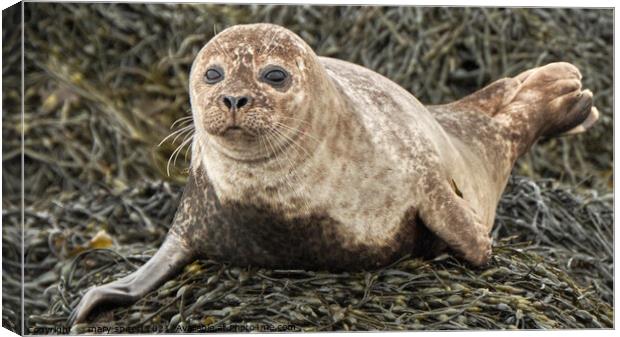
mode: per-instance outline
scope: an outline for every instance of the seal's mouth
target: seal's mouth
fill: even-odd
[[[255,136],[255,132],[239,125],[235,124],[236,125],[230,125],[226,126],[219,131],[217,135],[224,137],[229,137],[248,136],[252,137]]]
[[[239,126],[232,126],[223,130],[222,135],[233,134],[233,135],[246,133],[246,131],[242,128]]]

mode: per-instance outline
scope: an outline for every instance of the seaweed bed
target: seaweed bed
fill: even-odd
[[[527,178],[512,178],[500,205],[494,235],[503,238],[496,243],[492,263],[481,269],[473,269],[447,254],[430,261],[407,258],[381,270],[335,274],[324,271],[270,270],[229,266],[210,261],[198,261],[185,268],[183,273],[130,307],[101,313],[95,325],[162,331],[200,331],[204,329],[259,329],[261,324],[281,325],[300,330],[368,330],[498,328],[551,328],[612,327],[613,264],[611,195],[577,196],[568,190],[554,187],[551,181],[535,182]],[[26,219],[29,274],[25,292],[44,296],[28,296],[26,306],[29,313],[28,326],[39,330],[64,325],[71,310],[89,287],[116,279],[130,272],[152,255],[162,240],[180,196],[180,188],[164,182],[146,182],[130,189],[111,190],[104,188],[94,189],[88,193],[75,193],[59,199],[50,211],[26,210]],[[17,232],[5,232],[4,243],[15,259]],[[5,222],[19,221],[18,212],[5,212]],[[88,326],[76,325],[73,332],[85,332]],[[17,291],[18,283],[8,279],[13,291]]]
[[[447,255],[428,261],[408,258],[377,271],[335,274],[321,271],[247,269],[198,260],[177,277],[132,306],[101,313],[97,325],[132,328],[124,332],[171,331],[202,331],[206,329],[266,329],[260,324],[282,324],[283,329],[320,330],[479,329],[613,327],[613,261],[612,60],[613,10],[571,9],[263,6],[25,3],[25,96],[20,97],[20,30],[3,29],[3,327],[20,331],[21,153],[21,133],[25,130],[24,157],[25,324],[27,332],[56,333],[68,331],[44,329],[64,326],[67,314],[87,288],[122,276],[147,260],[161,242],[176,208],[187,165],[177,139],[156,146],[169,132],[174,121],[188,115],[187,75],[194,54],[215,32],[237,23],[272,22],[286,26],[300,35],[321,55],[346,59],[380,72],[414,93],[422,102],[439,103],[458,98],[492,81],[544,63],[563,60],[578,65],[602,115],[598,125],[581,136],[543,141],[519,161],[498,210],[494,235],[496,239],[492,263],[477,270]],[[17,27],[20,16],[19,7],[3,11],[3,28]],[[179,164],[167,175],[167,160],[178,147]],[[86,326],[76,326],[73,331],[86,331]],[[23,125],[20,106],[24,103]]]

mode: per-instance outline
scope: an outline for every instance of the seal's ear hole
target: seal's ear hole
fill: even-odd
[[[455,179],[450,178],[450,180],[451,186],[456,195],[460,197],[461,198],[463,198],[462,192],[460,190],[456,184],[457,183],[453,180]]]

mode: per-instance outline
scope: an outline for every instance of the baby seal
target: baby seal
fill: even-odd
[[[366,68],[340,60],[317,56],[299,36],[284,28],[269,24],[233,26],[211,39],[198,54],[191,68],[189,87],[195,133],[193,138],[189,179],[168,236],[154,256],[134,273],[111,283],[89,289],[70,317],[70,322],[83,322],[96,307],[131,303],[163,283],[196,258],[207,257],[234,264],[282,268],[365,269],[386,265],[404,255],[427,256],[449,249],[474,265],[486,264],[491,254],[490,232],[494,221],[496,207],[516,159],[527,151],[539,138],[583,132],[599,117],[589,90],[582,90],[579,70],[568,63],[554,63],[527,71],[515,77],[502,79],[454,103],[425,107],[414,96],[390,80]]]

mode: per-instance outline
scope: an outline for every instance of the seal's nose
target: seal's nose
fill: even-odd
[[[226,107],[230,110],[237,110],[246,105],[250,102],[250,98],[246,96],[241,96],[237,97],[233,96],[223,96],[223,101]]]

